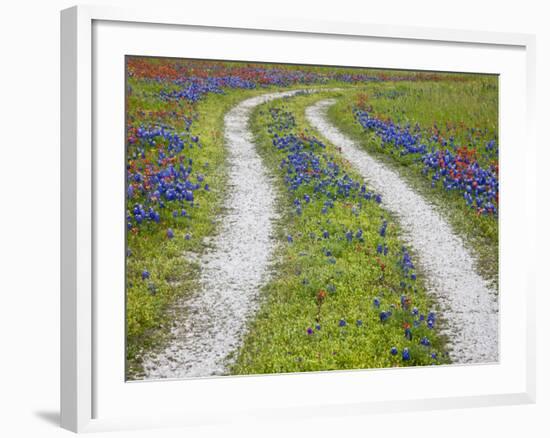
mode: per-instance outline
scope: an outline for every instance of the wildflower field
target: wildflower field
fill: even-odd
[[[495,360],[496,335],[486,328],[487,318],[497,320],[498,286],[498,77],[483,75],[137,57],[126,57],[126,311],[127,379],[138,379],[337,370],[485,362]],[[345,154],[350,147],[369,157],[403,186],[382,177],[376,180]],[[445,270],[430,261],[429,241],[416,232],[425,223],[427,233],[445,237],[433,250]],[[312,125],[307,113],[318,103],[326,102],[326,130]],[[419,196],[423,203],[413,212],[397,201],[401,195]],[[345,142],[330,141],[336,131]],[[436,216],[438,226],[423,221]],[[455,263],[457,251],[467,260]]]

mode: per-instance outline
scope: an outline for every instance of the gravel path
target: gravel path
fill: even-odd
[[[259,291],[267,279],[269,262],[275,243],[272,237],[273,223],[277,216],[275,209],[275,194],[261,160],[256,151],[247,125],[251,111],[257,106],[268,101],[296,94],[301,90],[288,91],[263,95],[244,100],[225,115],[225,138],[230,166],[227,191],[229,195],[225,202],[226,212],[221,219],[221,229],[213,241],[213,249],[197,260],[201,266],[200,287],[192,297],[177,304],[174,310],[178,314],[172,331],[173,340],[163,352],[144,360],[145,379],[201,377],[225,374],[231,360],[228,356],[239,347],[246,329],[247,319],[257,311]]]
[[[405,239],[414,250],[418,259],[418,264],[426,274],[428,281],[428,288],[438,301],[444,321],[443,333],[449,335],[450,356],[454,363],[482,363],[498,361],[498,301],[497,294],[475,271],[473,258],[465,248],[462,241],[452,230],[436,209],[407,185],[398,174],[373,158],[344,135],[327,120],[327,110],[336,100],[331,99],[320,101],[306,109],[306,118],[330,142],[340,147],[345,158],[352,163],[373,189],[382,195],[382,205],[396,216],[405,234]]]

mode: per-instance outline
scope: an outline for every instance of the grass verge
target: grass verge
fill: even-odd
[[[222,95],[211,94],[192,106],[182,101],[176,103],[164,101],[158,98],[162,86],[151,81],[130,80],[131,93],[128,98],[128,123],[134,126],[170,126],[176,132],[186,132],[186,120],[192,119],[190,134],[200,139],[192,148],[186,147],[175,157],[193,165],[190,180],[196,181],[200,174],[201,189],[194,192],[194,200],[185,206],[185,215],[174,216],[177,207],[166,203],[164,208],[159,209],[160,219],[159,223],[145,221],[138,227],[127,232],[126,291],[126,375],[129,380],[143,377],[141,363],[144,355],[149,354],[163,347],[169,339],[171,325],[175,318],[184,318],[186,315],[175,315],[171,308],[176,300],[183,299],[196,289],[199,271],[196,259],[208,246],[209,238],[216,233],[217,221],[222,212],[227,175],[226,151],[224,146],[223,123],[225,113],[233,106],[245,98],[266,92],[265,90],[231,90]],[[156,145],[145,149],[143,156],[138,157],[142,164],[153,163],[158,159],[162,139],[155,137]],[[127,206],[128,211],[144,200],[138,193]],[[128,144],[128,157],[136,153],[136,146]],[[203,190],[206,183],[210,189]]]
[[[498,240],[498,218],[487,215],[479,215],[464,202],[462,193],[455,191],[446,191],[439,185],[432,187],[430,178],[422,175],[423,165],[411,156],[400,156],[387,148],[382,147],[380,139],[372,132],[366,132],[354,117],[353,110],[361,96],[370,96],[367,101],[376,113],[395,119],[401,123],[420,124],[423,128],[434,123],[443,126],[447,123],[457,126],[473,126],[484,131],[487,127],[486,139],[496,136],[497,105],[488,105],[486,101],[492,102],[491,98],[484,100],[476,92],[495,93],[492,82],[478,84],[474,83],[467,87],[462,84],[460,88],[445,83],[433,84],[414,83],[408,87],[391,84],[378,84],[365,87],[361,90],[345,93],[327,112],[330,121],[374,157],[397,171],[419,194],[436,206],[458,235],[462,236],[466,244],[476,257],[476,270],[498,290],[498,271],[499,263]],[[454,129],[453,133],[457,136],[457,141],[467,142],[463,129]],[[435,95],[442,102],[448,102],[440,106],[432,104]]]

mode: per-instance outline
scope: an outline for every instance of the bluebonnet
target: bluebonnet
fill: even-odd
[[[434,312],[429,312],[428,316],[427,317],[427,327],[431,329],[434,327],[436,318]]]
[[[198,175],[195,182],[192,177],[192,159],[188,159],[182,154],[194,144],[188,131],[178,132],[168,126],[141,125],[139,126],[129,126],[128,131],[127,200],[135,203],[127,215],[127,225],[128,229],[136,228],[147,222],[159,223],[161,219],[160,211],[167,207],[173,207],[172,216],[175,220],[184,204],[193,205],[195,199],[194,192],[201,187],[200,182],[204,180],[204,175]],[[209,190],[209,186],[205,185],[205,190]]]
[[[380,236],[385,237],[386,233],[387,223],[388,222],[384,220],[379,230],[379,232]]]
[[[484,167],[476,159],[472,151],[464,147],[460,148],[455,145],[453,136],[445,140],[439,135],[430,137],[427,133],[422,134],[419,126],[412,127],[409,125],[401,126],[390,120],[386,121],[378,119],[368,111],[354,108],[354,117],[364,130],[373,132],[380,138],[383,149],[391,148],[400,156],[412,155],[416,161],[423,164],[422,175],[431,176],[433,188],[439,183],[447,192],[452,190],[462,192],[465,202],[480,213],[497,215],[498,193],[499,189],[498,178],[498,167],[495,163],[498,158],[498,147],[494,138],[485,144],[485,158],[490,164]],[[428,142],[432,144],[431,151],[428,147]]]

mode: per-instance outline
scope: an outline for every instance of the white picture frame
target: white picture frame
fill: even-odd
[[[233,31],[260,38],[263,33],[275,36],[343,38],[425,46],[452,44],[466,51],[481,47],[502,52],[520,53],[524,63],[516,66],[524,83],[514,96],[520,100],[522,118],[520,130],[509,135],[521,135],[524,140],[520,153],[525,155],[523,164],[534,170],[535,142],[533,133],[535,40],[533,35],[466,31],[352,23],[324,22],[291,19],[259,18],[252,21],[196,16],[190,16],[183,10],[166,11],[152,7],[146,10],[136,10],[90,6],[79,6],[61,11],[61,406],[61,427],[77,432],[212,423],[225,421],[234,416],[281,417],[371,412],[531,403],[535,401],[535,343],[534,274],[526,262],[512,276],[517,279],[520,306],[516,321],[501,320],[501,324],[518,324],[521,348],[515,369],[499,376],[501,380],[508,375],[513,386],[489,389],[482,393],[463,391],[450,394],[432,392],[430,396],[415,393],[414,387],[406,395],[387,398],[354,396],[347,404],[335,396],[333,404],[327,399],[286,405],[275,395],[271,404],[248,404],[241,399],[225,413],[222,406],[208,410],[200,399],[196,404],[196,411],[191,414],[180,406],[168,411],[161,406],[145,415],[132,416],[125,412],[102,415],[101,394],[107,393],[101,382],[103,377],[97,353],[102,338],[95,327],[102,316],[94,296],[98,282],[96,267],[98,254],[96,238],[99,200],[96,189],[99,163],[94,153],[95,122],[98,116],[96,91],[98,71],[93,61],[103,46],[94,26],[103,23],[148,27],[151,32],[171,31],[180,27],[218,33]],[[340,388],[346,392],[372,371],[323,374],[315,376],[293,375],[282,378],[270,376],[237,378],[205,379],[188,384],[188,391],[233,391],[242,389],[243,394],[253,394],[251,386],[263,387],[264,392],[277,386],[298,385],[311,389],[322,379],[328,387]],[[525,196],[525,202],[534,195],[535,175],[518,168],[518,177],[522,183],[517,196]],[[534,248],[535,212],[521,211],[516,219],[527,221],[532,225],[526,233],[529,247]],[[484,374],[498,373],[498,369],[475,367],[467,370],[481,380]],[[431,368],[415,371],[419,377],[437,372]],[[404,370],[386,370],[398,381]],[[160,392],[179,382],[163,382]],[[448,379],[447,371],[441,370],[439,378]],[[140,390],[132,389],[132,397],[139,396]],[[518,244],[511,238],[508,247]],[[121,381],[121,385],[138,386]],[[121,40],[114,32],[110,37]],[[425,69],[432,68],[426,60]],[[505,365],[506,359],[496,367]]]

